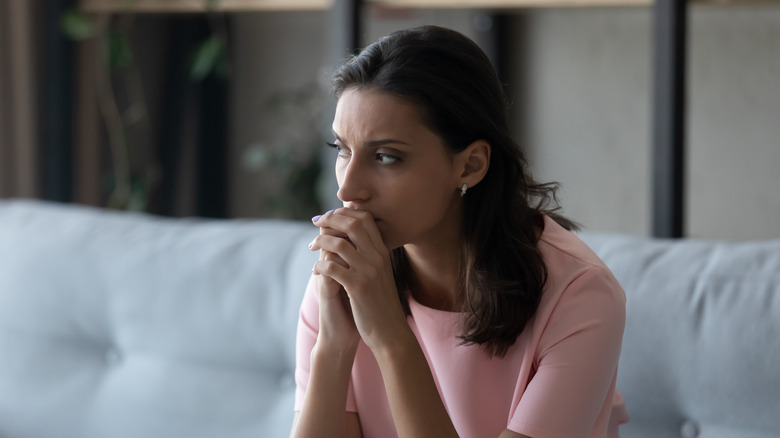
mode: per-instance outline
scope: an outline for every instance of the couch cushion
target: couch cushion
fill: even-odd
[[[693,240],[658,240],[636,237],[585,234],[584,238],[611,268],[627,292],[627,321],[617,386],[625,398],[632,421],[621,430],[623,438],[689,436],[733,438],[738,437],[780,437],[780,287],[780,240],[761,242],[717,242]]]
[[[299,305],[316,256],[306,246],[318,232],[311,224],[273,221],[172,220],[148,216],[29,201],[0,201],[0,437],[122,438],[287,436],[291,424],[294,388],[294,342]]]

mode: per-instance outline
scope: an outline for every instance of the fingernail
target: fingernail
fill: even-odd
[[[314,240],[308,244],[308,248],[310,249],[312,248],[314,244]]]
[[[315,222],[316,222],[323,216],[334,212],[336,210],[329,210],[321,215],[317,215],[312,218],[312,221]]]

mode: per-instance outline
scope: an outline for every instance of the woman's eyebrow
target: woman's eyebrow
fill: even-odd
[[[375,148],[380,147],[388,144],[392,144],[409,145],[409,144],[400,140],[392,139],[384,139],[380,140],[366,141],[362,145],[366,147]]]
[[[394,139],[383,139],[379,140],[371,140],[363,142],[362,146],[372,148],[377,148],[389,144],[394,144],[409,145],[409,143],[400,140]],[[335,131],[332,131],[335,138],[338,141],[345,143],[339,136]]]

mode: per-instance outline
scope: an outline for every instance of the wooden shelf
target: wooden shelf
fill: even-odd
[[[142,13],[201,13],[207,11],[208,0],[80,0],[79,4],[82,10],[93,13],[121,13],[125,12]],[[331,7],[334,0],[217,0],[214,11],[223,12],[279,11],[327,10]]]
[[[653,5],[653,0],[365,0],[366,4],[380,7],[395,8],[444,9],[509,9],[532,8],[577,7],[620,6],[649,6]],[[692,3],[720,4],[727,5],[749,4],[753,5],[760,4],[771,4],[780,5],[780,0],[693,0]]]
[[[654,0],[365,0],[366,5],[389,8],[450,9],[510,9],[531,8],[621,6],[651,6]],[[83,11],[95,13],[119,13],[123,12],[144,13],[198,13],[207,11],[207,0],[80,0],[79,4]],[[217,0],[215,10],[222,12],[284,11],[323,10],[330,9],[335,0]],[[773,4],[780,5],[780,0],[693,0],[693,3],[727,4]]]
[[[653,0],[366,0],[367,4],[381,7],[394,8],[419,8],[442,9],[448,8],[457,9],[514,9],[523,8],[556,7],[609,6],[649,6]]]

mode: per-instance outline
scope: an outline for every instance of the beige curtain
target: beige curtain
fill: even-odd
[[[39,110],[37,81],[36,38],[40,32],[35,29],[34,21],[36,7],[39,1],[21,0],[0,0],[0,198],[17,197],[41,197],[41,175],[38,167],[39,157],[39,143],[36,123]]]

